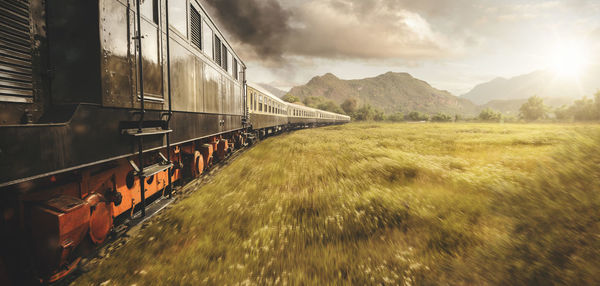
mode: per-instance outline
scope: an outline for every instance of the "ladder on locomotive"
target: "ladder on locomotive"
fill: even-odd
[[[174,165],[171,159],[171,149],[170,134],[173,131],[169,128],[172,115],[171,78],[170,63],[170,50],[169,41],[167,40],[167,70],[168,94],[168,110],[161,113],[160,120],[146,120],[145,97],[144,88],[142,38],[141,27],[140,0],[136,0],[136,10],[137,32],[133,39],[136,40],[138,55],[137,63],[138,73],[140,109],[133,113],[140,116],[138,122],[131,122],[125,124],[122,133],[137,139],[137,165],[133,160],[129,161],[140,181],[141,207],[141,216],[146,217],[146,194],[145,185],[146,179],[164,171],[168,171],[168,179],[167,192],[169,197],[171,197],[172,191],[172,175],[171,171]],[[165,156],[159,151],[159,160],[154,164],[146,166],[144,155],[144,138],[152,136],[161,136],[166,137],[166,142],[167,156]],[[166,0],[166,26],[169,27],[168,8],[168,0]],[[165,34],[169,40],[169,29],[168,27]]]

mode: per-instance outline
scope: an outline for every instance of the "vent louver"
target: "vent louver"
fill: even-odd
[[[25,0],[0,0],[0,101],[21,102],[33,102],[32,58],[32,45],[30,31],[30,20],[29,1]]]
[[[190,25],[191,35],[191,40],[194,45],[201,49],[202,49],[201,41],[202,37],[201,34],[201,17],[199,12],[193,7],[191,7],[191,21]]]
[[[222,45],[221,42],[220,38],[215,35],[215,39],[214,46],[215,44],[214,55],[214,59],[217,64],[222,65],[222,61],[221,46]]]

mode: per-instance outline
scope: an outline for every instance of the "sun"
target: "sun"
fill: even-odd
[[[565,77],[578,77],[582,75],[589,61],[589,56],[584,45],[573,42],[571,43],[563,43],[556,45],[550,54],[552,69],[558,76]]]

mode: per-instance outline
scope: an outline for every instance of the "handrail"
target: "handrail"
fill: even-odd
[[[143,125],[145,114],[145,105],[143,71],[143,58],[142,45],[141,22],[140,0],[136,0],[137,32],[136,39],[138,43],[138,70],[139,76],[138,83],[140,95],[140,119],[138,125],[138,132],[141,133],[143,132]],[[146,204],[145,201],[145,179],[143,176],[143,172],[139,172],[138,175],[140,183],[140,191],[142,208],[141,209],[141,214],[144,218],[146,214],[145,209]],[[143,136],[138,136],[138,159],[140,168],[144,169],[143,144]]]
[[[166,37],[167,69],[167,80],[168,90],[167,88],[168,96],[168,108],[167,129],[170,129],[170,122],[172,114],[172,100],[171,77],[171,72],[170,49],[170,37],[169,14],[169,1],[165,0],[166,18]],[[167,161],[171,164],[171,145],[170,138],[169,134],[166,135],[167,145]],[[171,170],[168,170],[168,189],[169,187],[168,195],[170,199],[172,196],[172,186]]]

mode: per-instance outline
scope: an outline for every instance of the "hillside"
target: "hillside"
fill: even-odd
[[[590,96],[600,89],[600,83],[597,76],[600,75],[600,69],[596,68],[591,68],[588,73],[580,78],[563,78],[557,77],[554,73],[547,71],[538,71],[508,79],[502,78],[497,78],[491,81],[478,85],[469,92],[460,97],[468,99],[478,105],[482,105],[494,100],[506,100],[525,99],[535,95],[545,98],[569,98],[573,100],[578,99],[584,96]]]
[[[272,94],[280,98],[284,96],[287,92],[278,88],[275,87],[269,84],[263,83],[259,83],[258,85],[266,90]]]
[[[468,100],[456,97],[446,91],[439,90],[434,88],[426,82],[415,78],[407,73],[394,73],[390,72],[376,77],[357,80],[343,80],[330,73],[312,78],[306,85],[295,87],[290,91],[291,95],[304,99],[310,96],[321,96],[340,104],[349,98],[357,98],[361,104],[369,104],[388,113],[418,111],[432,114],[440,112],[455,114],[477,114],[478,107]]]

